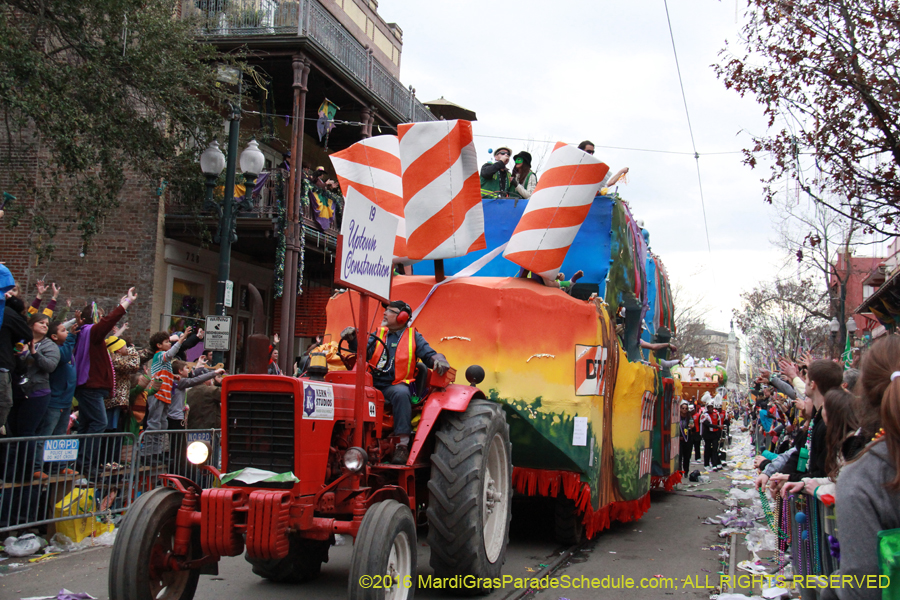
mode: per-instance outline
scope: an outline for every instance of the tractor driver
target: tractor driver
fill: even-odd
[[[393,434],[401,438],[390,460],[394,464],[405,464],[409,456],[409,442],[411,431],[411,405],[412,391],[410,385],[415,379],[417,358],[441,375],[449,369],[449,364],[444,356],[433,350],[421,334],[414,328],[407,326],[412,314],[410,306],[403,301],[395,300],[386,306],[381,326],[375,333],[370,333],[367,346],[367,359],[374,368],[373,375],[374,386],[383,393],[385,399],[392,407],[394,422]],[[351,351],[356,351],[357,345],[356,327],[347,327],[341,333],[341,338],[347,340]]]

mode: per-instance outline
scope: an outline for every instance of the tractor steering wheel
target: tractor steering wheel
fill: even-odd
[[[337,349],[338,355],[346,367],[350,370],[356,358],[356,353],[350,349],[348,340],[342,338]],[[392,371],[392,365],[388,364],[384,369],[373,365],[368,365],[373,375],[377,374],[390,375]],[[388,352],[385,342],[376,336],[370,335],[370,337],[383,346],[383,352]]]

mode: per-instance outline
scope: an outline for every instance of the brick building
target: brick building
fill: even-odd
[[[245,338],[255,326],[271,334],[284,329],[282,315],[292,315],[293,353],[305,350],[311,336],[324,330],[324,305],[332,291],[337,221],[321,224],[309,203],[308,188],[280,168],[288,151],[301,158],[290,160],[291,166],[323,167],[334,177],[328,155],[372,134],[395,133],[398,123],[436,119],[399,80],[402,30],[378,16],[376,0],[305,0],[277,3],[271,0],[185,0],[179,3],[175,18],[196,19],[199,37],[224,51],[246,46],[256,77],[243,79],[255,100],[245,103],[240,125],[240,152],[252,135],[260,138],[260,148],[266,156],[266,169],[252,209],[240,211],[236,220],[237,242],[233,245],[230,278],[234,285],[234,303],[226,312],[234,319],[227,368],[243,370]],[[39,261],[32,248],[41,244],[31,211],[20,224],[0,237],[0,256],[31,299],[35,281],[44,276],[62,286],[61,303],[71,296],[74,308],[91,299],[111,308],[130,285],[138,288],[139,298],[129,315],[130,334],[142,345],[153,331],[171,327],[180,328],[215,311],[219,246],[200,241],[217,232],[218,217],[187,208],[200,199],[175,199],[156,183],[131,177],[120,195],[121,206],[106,218],[102,231],[84,256],[75,224],[47,198],[50,184],[40,166],[47,162],[36,136],[21,135],[1,151],[12,158],[12,164],[0,172],[0,189],[16,194],[19,202],[57,226],[52,259]],[[280,282],[279,243],[287,238],[287,269],[292,251],[296,265],[283,280],[295,277],[303,291],[293,312],[276,297]],[[316,133],[317,110],[325,99],[339,107],[336,117],[340,122],[323,140]],[[261,290],[266,307],[264,323],[255,323],[249,308],[247,283]],[[219,141],[224,151],[230,122],[225,121]],[[294,207],[294,223],[284,209]]]

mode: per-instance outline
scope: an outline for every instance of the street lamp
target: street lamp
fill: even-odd
[[[834,357],[836,354],[836,341],[837,335],[840,330],[841,325],[838,319],[835,316],[830,323],[829,327],[830,331],[832,350],[832,356]]]
[[[200,163],[202,172],[206,175],[206,204],[213,203],[213,191],[216,182],[226,165],[226,159],[219,146],[218,142],[214,139],[200,157]]]
[[[853,334],[857,331],[857,327],[854,317],[849,317],[846,323],[846,329],[848,332],[848,334]]]
[[[236,213],[234,205],[234,182],[237,158],[237,139],[240,109],[236,108],[231,121],[229,136],[229,150],[227,160],[220,150],[217,142],[213,141],[201,155],[200,162],[201,169],[206,177],[207,194],[206,199],[206,208],[214,210],[219,216],[218,230],[214,239],[220,246],[220,251],[215,314],[224,317],[226,313],[225,301],[226,289],[230,274],[230,264],[231,244],[237,240],[236,229]],[[257,141],[252,139],[240,156],[239,162],[246,181],[246,189],[243,200],[238,205],[239,209],[249,210],[252,206],[252,187],[259,173],[263,170],[265,163],[265,156],[259,149]],[[212,194],[217,178],[227,166],[226,180],[222,203],[213,202]],[[214,351],[213,363],[224,362],[224,351]]]
[[[265,166],[265,156],[259,149],[256,139],[251,139],[247,146],[241,154],[240,159],[240,166],[245,178],[247,192],[244,193],[249,195],[256,179]],[[247,197],[245,194],[245,202]]]

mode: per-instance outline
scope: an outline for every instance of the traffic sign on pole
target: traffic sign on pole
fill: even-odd
[[[204,344],[205,350],[222,351],[227,351],[230,347],[230,333],[232,321],[232,317],[228,316],[207,316],[206,321]]]

